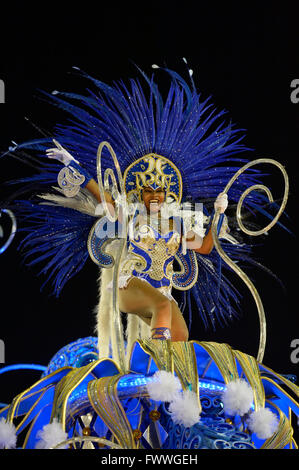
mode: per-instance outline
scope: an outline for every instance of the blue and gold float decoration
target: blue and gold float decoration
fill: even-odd
[[[84,338],[68,345],[58,352],[43,370],[42,377],[29,388],[15,397],[12,402],[0,411],[0,420],[16,432],[16,447],[22,449],[40,448],[41,431],[50,424],[58,425],[64,437],[49,448],[66,447],[72,449],[86,448],[105,449],[298,449],[293,436],[292,415],[299,415],[299,388],[287,377],[277,373],[265,366],[262,362],[265,346],[265,334],[266,324],[263,308],[258,293],[245,274],[222,251],[217,235],[219,215],[217,211],[211,224],[215,246],[220,255],[246,283],[255,299],[259,314],[261,329],[259,351],[256,359],[252,356],[233,349],[229,345],[212,342],[177,342],[140,339],[134,343],[127,366],[124,356],[125,346],[121,332],[116,288],[113,293],[113,311],[115,322],[116,350],[111,352],[111,357],[98,359],[96,338]],[[146,384],[152,382],[156,371],[165,371],[177,377],[183,391],[192,391],[195,395],[201,411],[198,421],[189,427],[175,421],[168,402],[152,400]],[[245,380],[251,387],[253,398],[250,413],[265,409],[270,410],[277,419],[277,427],[269,437],[262,439],[249,428],[246,417],[236,414],[229,415],[224,408],[223,395],[228,386],[239,379]],[[121,252],[116,255],[114,286],[118,285],[117,280]],[[285,198],[277,217],[263,231],[272,227],[285,206]],[[105,248],[102,244],[99,250],[95,248],[95,253],[101,253]],[[253,162],[240,169],[239,173],[257,162]],[[237,209],[237,215],[240,219],[241,202]],[[99,181],[100,189],[103,193],[103,184]],[[263,163],[274,163],[263,158]],[[226,186],[226,192],[234,179]]]
[[[97,360],[96,338],[88,337],[74,342],[64,347],[54,356],[38,381],[15,398],[12,403],[1,410],[0,419],[5,418],[6,422],[16,426],[17,448],[32,449],[38,447],[39,431],[49,423],[58,422],[66,435],[65,441],[58,443],[55,447],[107,449],[296,449],[291,421],[291,414],[299,414],[298,396],[299,389],[292,381],[259,363],[251,356],[232,349],[229,345],[211,342],[178,342],[145,340],[136,342],[133,347],[130,360],[130,369],[124,373],[111,358]],[[244,421],[238,416],[228,416],[223,408],[222,396],[228,383],[242,377],[246,379],[254,392],[252,408],[256,410],[262,407],[270,409],[278,418],[278,428],[270,438],[262,440],[248,430]],[[151,399],[147,390],[147,385],[159,369],[174,373],[180,381],[183,390],[189,389],[196,393],[201,405],[200,421],[189,428],[174,422],[167,402],[158,402]]]

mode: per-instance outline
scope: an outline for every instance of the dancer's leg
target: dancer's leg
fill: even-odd
[[[119,307],[122,312],[136,314],[143,319],[151,319],[151,325],[152,329],[162,328],[171,330],[172,310],[171,301],[160,292],[149,284],[137,278],[133,277],[129,282],[127,287],[119,290]]]
[[[171,333],[172,341],[188,341],[188,329],[182,314],[177,304],[174,300],[171,301],[160,292],[149,284],[137,278],[132,278],[126,288],[119,290],[119,301],[121,312],[136,314],[152,328],[159,328],[161,327],[170,329]]]
[[[189,334],[187,326],[182,313],[181,312],[176,302],[174,300],[171,302],[172,310],[172,316],[171,331],[172,341],[188,341]]]
[[[184,319],[183,315],[180,310],[175,301],[171,302],[172,311],[171,334],[172,341],[188,341],[189,333],[188,328]],[[147,325],[152,326],[152,314],[144,315],[138,315]]]

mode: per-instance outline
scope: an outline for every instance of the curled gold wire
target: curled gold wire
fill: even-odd
[[[237,221],[240,228],[243,232],[249,235],[256,236],[260,235],[266,232],[275,225],[282,213],[286,205],[289,191],[289,182],[287,173],[283,165],[275,160],[266,158],[261,158],[248,163],[239,169],[227,184],[222,194],[226,194],[237,178],[246,170],[250,167],[259,164],[265,163],[274,165],[280,169],[283,175],[285,184],[284,194],[282,202],[278,212],[271,222],[265,227],[260,230],[253,231],[246,228],[242,222],[241,210],[244,200],[248,195],[251,192],[255,190],[261,190],[265,191],[270,202],[273,202],[272,192],[264,185],[253,185],[245,190],[242,194],[238,202],[237,209]],[[221,257],[244,282],[249,289],[255,301],[258,310],[260,329],[260,334],[259,347],[257,357],[257,362],[262,362],[264,355],[266,343],[266,319],[263,305],[257,289],[252,282],[240,267],[233,261],[227,255],[222,248],[217,235],[217,228],[220,215],[219,209],[216,209],[211,228],[214,244],[217,251]]]
[[[119,207],[117,203],[119,199],[120,194],[118,188],[116,179],[113,170],[110,168],[106,169],[104,176],[104,186],[102,180],[102,175],[101,160],[103,148],[106,147],[113,159],[114,165],[116,169],[120,186],[121,194],[122,196],[125,195],[125,189],[121,171],[116,155],[111,145],[108,142],[104,141],[99,144],[97,155],[97,177],[99,186],[99,190],[102,204],[108,218],[111,222],[115,222],[119,216]],[[109,177],[111,177],[113,190],[116,195],[117,193],[115,208],[115,213],[114,218],[109,210],[105,197],[105,190],[108,190]],[[125,204],[125,198],[123,198],[123,204]]]
[[[123,233],[127,234],[128,226],[125,188],[120,167],[114,150],[108,142],[104,141],[99,144],[97,155],[97,176],[100,195],[106,217],[112,222],[116,222],[119,217],[119,208],[120,200],[122,203],[122,215]],[[110,331],[112,340],[112,351],[113,357],[122,371],[126,371],[125,360],[125,348],[123,330],[119,308],[119,298],[118,283],[121,257],[126,243],[126,238],[123,237],[119,239],[120,243],[120,249],[117,249],[114,258],[113,285],[112,298],[112,319]],[[104,186],[102,180],[102,174],[101,163],[102,151],[105,146],[113,159],[115,167],[117,172],[121,193],[119,193],[116,178],[112,169],[108,167],[104,174]],[[114,217],[110,212],[105,197],[105,192],[108,188],[109,181],[109,177],[111,178],[114,196],[116,195],[114,208],[115,212]]]

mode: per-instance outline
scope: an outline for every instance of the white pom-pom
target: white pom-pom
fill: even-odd
[[[159,69],[160,67],[156,64],[152,64],[152,68],[155,69]]]
[[[53,422],[46,425],[37,434],[38,441],[35,447],[37,449],[49,449],[54,447],[63,441],[67,440],[68,436],[66,432],[62,428],[61,424],[54,418]],[[62,447],[59,448],[65,448],[63,445]]]
[[[242,416],[249,411],[253,401],[253,392],[251,388],[247,382],[243,379],[237,379],[228,383],[225,390],[222,395],[222,400],[224,407],[224,411],[231,415],[238,415]]]
[[[267,408],[261,408],[250,415],[247,421],[249,430],[256,434],[258,438],[262,439],[266,439],[270,438],[277,429],[279,422],[278,418],[272,411]]]
[[[152,378],[152,381],[147,383],[147,390],[149,394],[150,398],[156,401],[161,401],[170,402],[181,389],[181,384],[178,378],[169,372],[163,371],[157,371]]]
[[[5,418],[1,418],[0,421],[0,447],[1,449],[5,448],[8,449],[15,448],[17,439],[15,426],[11,423],[6,422]]]
[[[182,393],[177,394],[174,399],[169,406],[169,412],[171,413],[173,422],[176,424],[181,424],[186,427],[190,427],[199,422],[201,412],[196,394],[193,391],[187,390]]]

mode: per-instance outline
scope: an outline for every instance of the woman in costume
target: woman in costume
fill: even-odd
[[[53,290],[58,296],[67,281],[80,271],[89,257],[102,267],[112,266],[107,249],[109,245],[114,256],[118,249],[109,231],[100,232],[113,218],[117,230],[124,222],[127,250],[123,251],[117,285],[108,274],[114,269],[101,269],[101,278],[98,331],[100,357],[108,357],[110,333],[116,326],[111,319],[111,299],[117,291],[121,310],[128,313],[128,320],[138,339],[137,325],[132,318],[151,324],[153,339],[188,340],[188,330],[181,311],[171,294],[171,286],[183,291],[183,308],[187,304],[191,313],[191,294],[205,326],[229,320],[235,313],[233,305],[238,299],[238,293],[223,274],[226,265],[221,266],[219,243],[215,234],[217,214],[226,210],[228,185],[230,201],[235,203],[247,196],[245,206],[252,212],[258,210],[258,204],[268,202],[263,194],[252,191],[251,187],[266,190],[258,183],[256,170],[250,170],[231,187],[231,182],[255,161],[238,168],[233,161],[243,162],[235,153],[245,150],[231,125],[214,125],[222,113],[215,114],[205,102],[201,103],[199,94],[174,72],[167,70],[171,78],[171,84],[165,104],[153,79],[147,79],[150,93],[148,98],[137,81],[131,80],[130,91],[121,83],[111,87],[88,76],[96,85],[98,93],[85,96],[55,92],[50,98],[56,105],[68,111],[77,121],[55,128],[55,135],[16,146],[10,149],[16,156],[38,166],[38,174],[21,180],[22,188],[37,196],[16,202],[12,205],[20,222],[26,221],[28,234],[22,244],[32,258],[30,265],[47,261],[42,271],[54,279]],[[77,359],[82,350],[70,349],[66,364],[61,350],[49,366],[46,377],[14,399],[11,406],[2,409],[0,415],[8,419],[2,432],[10,432],[13,419],[25,414],[24,420],[18,422],[18,434],[31,424],[24,443],[24,448],[51,447],[69,437],[73,442],[95,437],[100,444],[139,449],[138,439],[143,439],[141,448],[150,448],[143,436],[150,422],[158,419],[157,401],[170,401],[169,393],[163,397],[147,393],[154,404],[151,412],[147,401],[142,402],[139,377],[128,385],[128,371],[148,371],[141,377],[146,382],[151,361],[140,356],[137,344],[131,362],[125,366],[120,353],[117,365],[108,361],[93,361],[78,367]],[[202,415],[203,430],[195,434],[185,433],[184,428],[199,424],[199,369],[204,379],[221,377],[221,388],[239,385],[240,398],[235,395],[227,401],[230,416],[235,411],[230,408],[234,401],[237,414],[250,432],[261,432],[261,422],[267,421],[261,437],[269,439],[262,448],[292,447],[289,419],[277,408],[299,410],[290,396],[283,403],[282,389],[275,386],[269,375],[297,393],[297,387],[258,363],[262,361],[264,346],[262,341],[257,361],[225,344],[198,342],[197,353],[191,343],[169,343],[161,341],[143,341],[159,369],[172,370],[172,362],[184,390],[183,394],[175,390],[170,405],[170,428],[166,428],[177,444],[179,436],[185,435],[184,447],[195,444],[203,448],[227,448],[231,439],[233,448],[251,446],[249,437],[240,442],[240,427],[227,424],[222,416],[222,403],[215,394],[215,384],[211,383],[212,412]],[[224,223],[220,248],[237,262],[254,262],[250,256],[250,247],[226,232]],[[187,196],[202,204],[206,223],[212,219],[213,207],[216,211],[212,231],[196,224],[197,210],[187,220],[178,209]],[[104,179],[112,178],[111,161],[114,148],[119,160],[115,166],[121,176],[121,196],[139,205],[129,213],[114,184],[110,193],[101,183],[101,168],[105,170]],[[252,415],[252,398],[245,394],[241,377],[246,377],[252,387],[255,411]],[[279,431],[272,437],[277,425],[275,416],[269,421],[269,407],[279,411]],[[49,442],[46,431],[52,435],[60,422],[62,428],[56,440]],[[40,153],[37,161],[24,152],[32,148]],[[131,397],[140,401],[138,412],[131,410]],[[87,426],[82,414],[96,410]],[[63,163],[65,168],[43,159],[46,155]],[[157,435],[150,444],[159,449],[162,442]],[[131,394],[121,394],[121,379]],[[179,273],[173,270],[174,258],[182,268]],[[171,439],[162,447],[173,449]],[[173,427],[171,421],[183,426],[183,430]],[[53,139],[58,148],[48,149]],[[49,192],[58,178],[59,187]],[[265,408],[266,393],[272,396]],[[38,439],[40,429],[44,434],[41,443]],[[165,426],[163,413],[159,423]],[[112,433],[114,443],[107,440]],[[228,440],[223,441],[226,428]],[[67,101],[79,102],[81,107]],[[212,249],[214,239],[217,253]]]
[[[41,273],[48,274],[47,282],[53,278],[53,291],[58,297],[67,281],[80,271],[90,256],[102,268],[106,265],[96,247],[102,243],[98,239],[93,243],[93,228],[98,219],[97,208],[101,198],[96,180],[99,175],[96,157],[100,142],[108,142],[117,156],[119,169],[123,177],[128,202],[139,203],[152,213],[150,223],[143,219],[148,214],[135,212],[130,219],[129,228],[134,235],[129,238],[128,252],[122,260],[119,281],[119,303],[122,311],[138,314],[128,316],[132,341],[142,333],[142,326],[133,319],[142,318],[142,324],[151,323],[152,332],[145,331],[154,338],[179,340],[188,338],[186,324],[181,313],[187,305],[189,309],[189,329],[192,321],[191,294],[205,327],[226,323],[236,315],[240,294],[226,277],[219,255],[213,249],[211,233],[207,227],[197,233],[194,224],[181,229],[181,222],[173,210],[172,226],[163,231],[156,230],[155,222],[163,222],[162,209],[178,205],[190,198],[195,203],[202,203],[205,222],[212,220],[214,200],[223,213],[227,204],[226,196],[217,197],[234,174],[246,160],[235,155],[249,149],[241,144],[240,131],[220,120],[225,112],[215,112],[207,100],[201,101],[190,74],[191,87],[175,72],[165,69],[171,80],[170,86],[165,102],[154,80],[141,72],[149,87],[148,96],[137,80],[130,80],[130,89],[121,82],[111,86],[82,73],[96,88],[96,92],[90,91],[88,96],[59,92],[45,93],[51,102],[71,115],[72,122],[56,126],[54,134],[10,148],[14,155],[32,163],[32,155],[25,154],[28,149],[37,151],[39,172],[31,177],[21,179],[22,191],[27,190],[36,195],[27,200],[18,201],[12,206],[18,218],[26,221],[28,234],[21,246],[27,250],[26,257],[32,256],[29,266],[47,261]],[[111,327],[111,269],[101,269],[97,330],[101,357],[108,357]],[[235,261],[256,264],[251,255],[251,248],[224,230],[222,240],[222,249]],[[258,170],[249,170],[230,188],[229,197],[231,202],[236,203],[246,188],[258,182]],[[256,192],[247,197],[244,207],[253,212],[268,201],[263,194]],[[111,151],[103,147],[101,162],[102,171],[111,171]],[[177,305],[171,295],[171,286],[182,291],[182,307]],[[171,271],[174,257],[182,268],[180,274]],[[106,192],[105,200],[113,205],[117,198]],[[48,156],[64,162],[64,168],[49,161]],[[59,148],[48,149],[54,138]],[[59,188],[54,187],[58,175]]]
[[[188,328],[176,301],[171,294],[171,280],[173,273],[173,259],[180,245],[182,236],[177,221],[161,217],[161,208],[169,195],[171,178],[167,178],[163,171],[163,166],[170,166],[166,159],[156,155],[149,155],[140,159],[144,165],[148,167],[144,172],[135,172],[139,199],[144,205],[144,211],[132,220],[134,227],[134,236],[129,241],[128,254],[124,260],[120,271],[119,288],[119,307],[122,312],[135,314],[152,327],[152,339],[170,339],[174,341],[188,341]],[[201,254],[209,254],[213,248],[213,240],[211,230],[203,238],[190,229],[186,235],[186,248],[191,249]],[[80,173],[80,167],[73,157],[58,144],[58,148],[47,149],[47,156],[58,160],[67,165],[75,165],[76,170]],[[96,181],[90,176],[84,179],[86,188],[101,202],[101,197]],[[220,213],[224,213],[227,206],[227,195],[220,194],[215,201],[215,209],[219,208]],[[107,191],[105,194],[106,202],[113,207],[115,202]],[[150,262],[145,271],[139,270],[149,257]],[[148,168],[152,168],[151,173]]]

